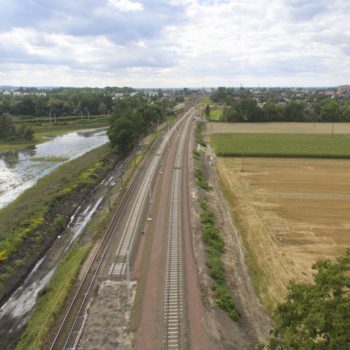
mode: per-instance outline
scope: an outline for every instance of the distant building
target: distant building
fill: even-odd
[[[337,93],[339,96],[350,95],[350,85],[341,85],[343,86],[338,86],[337,91]]]

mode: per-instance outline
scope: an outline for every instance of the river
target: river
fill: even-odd
[[[0,209],[4,207],[16,199],[22,193],[27,189],[31,187],[41,178],[47,175],[59,166],[68,161],[81,156],[89,151],[102,145],[108,142],[108,137],[105,130],[87,130],[83,131],[70,132],[63,135],[54,137],[30,150],[16,151],[4,153],[0,154]]]

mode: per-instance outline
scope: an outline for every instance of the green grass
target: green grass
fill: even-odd
[[[68,160],[70,158],[64,157],[55,156],[51,156],[49,157],[39,157],[31,158],[32,161],[38,161],[55,162],[63,162]]]
[[[45,337],[47,336],[55,320],[55,318],[60,311],[68,295],[84,261],[92,246],[90,243],[80,248],[73,246],[55,272],[52,278],[46,287],[41,292],[34,311],[18,344],[15,350],[34,350],[42,348]]]
[[[203,123],[199,122],[197,122],[197,123],[194,134],[196,143],[200,144],[201,146],[206,147],[206,143],[204,139],[202,131],[203,131],[203,127],[204,127]]]
[[[210,209],[206,200],[206,199],[201,201],[202,214],[201,212],[201,223],[203,240],[206,246],[207,258],[207,264],[209,275],[213,279],[212,289],[214,293],[217,305],[226,312],[229,317],[234,321],[239,321],[239,315],[235,307],[235,304],[230,289],[226,280],[224,265],[222,261],[222,256],[225,251],[225,243],[218,229],[216,228],[214,215]]]
[[[213,105],[215,106],[211,107],[210,114],[210,121],[219,121],[221,119],[223,112],[223,106],[219,105]]]
[[[214,134],[210,136],[210,141],[217,155],[226,157],[237,156],[270,157],[287,157],[320,158],[350,158],[350,135],[334,135],[334,137],[327,135],[295,134]]]

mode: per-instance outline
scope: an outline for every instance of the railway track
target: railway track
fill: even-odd
[[[161,158],[167,147],[169,140],[181,123],[193,110],[190,110],[170,128],[156,149],[154,157],[151,160],[144,177],[141,176],[146,166],[139,168],[125,192],[115,213],[99,245],[90,265],[79,286],[61,322],[55,337],[49,349],[76,349],[86,321],[85,310],[92,294],[97,276],[114,240],[114,234],[122,219],[125,214],[131,199],[137,188],[139,188],[138,192],[127,221],[126,227],[123,232],[119,245],[115,254],[115,263],[111,266],[110,273],[115,274],[122,278],[127,270],[127,264],[135,242],[140,221],[147,203],[147,198],[158,169],[161,163]]]
[[[92,291],[93,286],[103,261],[112,242],[114,231],[119,224],[122,217],[132,196],[134,190],[137,185],[142,173],[142,168],[140,168],[133,178],[130,184],[125,192],[115,213],[101,241],[89,267],[80,284],[69,306],[49,350],[58,349],[68,349],[71,344],[74,343],[75,335],[78,334],[77,330],[84,321],[83,312]]]
[[[164,305],[165,344],[165,348],[169,350],[176,350],[181,348],[182,336],[183,302],[183,268],[182,235],[182,217],[181,213],[182,207],[182,167],[184,159],[184,155],[187,131],[190,123],[190,119],[188,119],[182,132],[175,160],[172,186],[168,234],[168,240],[166,266],[165,284]]]
[[[129,216],[127,222],[122,238],[116,252],[115,262],[110,266],[109,274],[121,279],[125,277],[130,258],[132,258],[136,240],[139,232],[139,228],[141,220],[148,205],[147,201],[151,198],[151,194],[153,182],[154,182],[161,163],[161,158],[163,155],[171,138],[184,119],[189,115],[190,111],[184,115],[181,119],[174,124],[163,139],[158,149],[149,166]]]

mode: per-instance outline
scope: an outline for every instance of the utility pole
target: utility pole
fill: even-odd
[[[333,139],[334,135],[334,121],[332,121],[332,131],[331,136]]]

